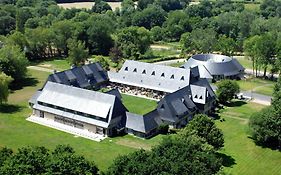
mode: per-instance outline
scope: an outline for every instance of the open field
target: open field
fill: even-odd
[[[226,107],[221,114],[221,118],[225,119],[225,121],[221,122],[219,120],[216,122],[219,128],[221,128],[224,134],[225,140],[225,146],[221,152],[226,154],[225,159],[224,158],[226,166],[225,170],[226,174],[230,174],[237,175],[241,174],[246,175],[263,175],[267,174],[269,175],[273,174],[276,175],[281,174],[281,152],[267,148],[263,148],[259,146],[256,146],[252,139],[250,138],[248,126],[248,119],[253,112],[261,110],[263,106],[253,103],[249,103],[247,104],[239,102],[232,107]]]
[[[71,66],[70,65],[67,61],[66,59],[51,59],[49,60],[48,60],[37,62],[32,63],[33,66],[36,66],[49,69],[53,70],[62,71],[68,69],[70,69]]]
[[[134,96],[123,94],[122,95],[122,99],[123,103],[125,106],[129,111],[130,112],[135,113],[141,115],[145,114],[155,109],[157,105],[157,101],[153,100],[151,100]]]
[[[272,96],[273,91],[275,82],[274,81],[266,80],[258,78],[247,78],[249,79],[241,80],[237,81],[237,82],[239,85],[241,90],[248,91],[252,90],[253,92],[265,95]]]

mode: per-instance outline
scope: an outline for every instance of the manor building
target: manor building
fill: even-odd
[[[214,107],[215,101],[215,95],[209,83],[206,79],[200,78],[200,73],[198,67],[194,67],[190,69],[185,69],[127,60],[118,72],[105,72],[97,62],[50,75],[43,88],[38,91],[29,101],[30,105],[33,109],[33,113],[29,119],[32,121],[63,130],[71,133],[75,130],[74,134],[83,132],[86,138],[98,136],[114,136],[120,133],[126,133],[133,134],[140,137],[147,138],[154,136],[158,131],[159,125],[168,125],[173,128],[180,128],[186,126],[195,114],[200,113],[210,114]],[[131,113],[123,104],[120,92],[126,94],[151,98],[158,101],[155,109],[143,115]],[[100,92],[105,86],[106,92]]]

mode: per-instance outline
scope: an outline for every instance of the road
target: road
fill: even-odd
[[[251,69],[245,69],[245,73],[248,74],[253,75],[253,70]],[[263,71],[258,71],[258,76],[261,76],[259,77],[263,76]],[[280,76],[278,74],[274,74],[273,76],[274,78],[278,78]],[[271,77],[272,75],[272,73],[271,75],[268,71],[266,75],[267,77]]]

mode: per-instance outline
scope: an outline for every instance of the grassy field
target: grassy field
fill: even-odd
[[[254,92],[265,95],[272,96],[273,91],[275,82],[274,81],[266,80],[258,78],[249,78],[245,80],[240,80],[236,82],[239,84],[241,90],[247,91],[252,90]]]
[[[123,94],[122,95],[122,99],[123,103],[125,106],[129,111],[130,112],[142,115],[147,113],[155,109],[157,105],[157,101],[153,100],[151,100],[134,96]]]
[[[226,120],[222,122],[218,120],[217,123],[218,127],[222,129],[225,139],[225,146],[221,152],[225,154],[225,170],[226,174],[241,175],[239,174],[248,175],[274,175],[281,175],[281,152],[267,148],[263,148],[256,145],[250,137],[248,127],[248,119],[253,112],[261,110],[263,106],[254,103],[250,103],[246,104],[242,102],[237,102],[231,107],[226,107],[221,114],[221,118]]]
[[[45,68],[53,70],[62,71],[68,69],[70,69],[71,66],[70,65],[67,61],[66,59],[51,59],[51,60],[36,62],[32,63],[32,65]]]

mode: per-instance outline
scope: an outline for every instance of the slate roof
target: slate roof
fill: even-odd
[[[129,60],[127,60],[122,67],[118,73],[112,72],[108,72],[109,81],[113,82],[129,85],[151,89],[164,92],[168,92],[170,93],[189,85],[190,79],[191,74],[189,69],[174,68],[174,67],[159,65],[148,63],[140,62]]]
[[[127,119],[126,124],[126,128],[134,130],[139,132],[146,133],[147,133],[153,130],[154,129],[158,128],[158,127],[162,122],[158,114],[159,113],[155,110],[145,115],[140,115],[128,112],[126,112]]]
[[[187,86],[173,93],[168,94],[163,98],[162,98],[158,104],[157,109],[158,112],[161,117],[162,120],[173,122],[176,122],[182,117],[192,113],[196,110],[196,106],[192,100],[191,101],[192,95],[190,87],[191,86]]]
[[[67,85],[71,85],[76,87],[85,88],[94,87],[101,83],[106,82],[108,79],[106,71],[103,70],[99,63],[93,63],[85,65],[81,67],[75,67],[71,69],[60,72],[55,73],[49,76],[47,80],[48,81],[54,82]]]
[[[118,98],[114,95],[84,89],[51,82],[47,82],[44,88],[38,97],[37,96],[36,102],[33,108],[42,110],[67,117],[86,122],[100,126],[108,126],[112,118],[120,115],[120,111],[125,113],[126,109]],[[118,109],[114,107],[118,105]],[[63,109],[68,109],[67,112]],[[87,118],[87,115],[92,116]],[[72,111],[74,112],[69,112],[69,110]],[[114,114],[117,113],[117,115]]]
[[[223,55],[213,54],[197,54],[199,55],[194,55],[188,59],[186,63],[181,67],[183,67],[187,69],[197,66],[198,66],[200,74],[200,78],[209,78],[211,74],[212,75],[221,75],[228,76],[237,75],[244,71],[245,68],[234,58],[231,58]]]

